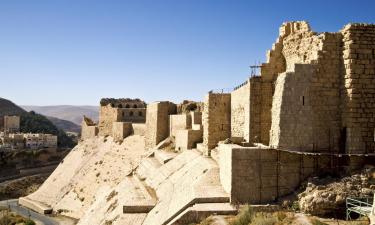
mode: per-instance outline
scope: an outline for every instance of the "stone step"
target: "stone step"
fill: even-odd
[[[38,213],[43,214],[51,214],[52,212],[52,208],[47,205],[40,202],[35,201],[30,199],[26,197],[22,197],[18,199],[19,205],[21,205]]]
[[[202,193],[196,193],[194,194],[198,196],[196,198],[194,198],[188,203],[173,214],[167,219],[165,221],[163,224],[163,225],[168,224],[172,221],[187,209],[197,204],[229,204],[230,199],[228,195],[224,193],[224,195],[220,195],[216,190],[213,191],[217,193],[211,194],[209,194],[211,195],[206,197],[202,196],[199,196]],[[210,192],[209,190],[206,192]]]
[[[197,146],[197,150],[201,153],[203,154],[207,152],[207,149],[203,143],[198,143]]]
[[[173,159],[173,158],[177,156],[177,153],[172,152],[168,152],[160,150],[156,150],[154,153],[155,158],[160,162],[158,163],[165,164],[169,161]]]
[[[151,172],[156,170],[157,169],[163,165],[154,157],[153,156],[146,158],[142,159],[141,163],[140,163],[138,168],[136,172],[140,179],[143,180],[149,177]]]
[[[181,213],[168,223],[168,225],[180,225],[200,222],[206,218],[211,215],[236,215],[238,211],[236,208],[228,203],[200,203],[192,206],[188,208]]]
[[[129,176],[129,177],[124,178],[129,180],[137,194],[138,195],[136,199],[132,199],[128,201],[125,201],[123,205],[123,213],[147,213],[153,209],[156,204],[157,201],[156,196],[151,189],[146,186],[138,177],[139,176]]]

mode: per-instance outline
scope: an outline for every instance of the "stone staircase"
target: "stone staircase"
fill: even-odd
[[[204,156],[198,150],[189,150],[178,154],[161,150],[155,150],[142,160],[133,176],[127,177],[138,192],[136,200],[124,203],[123,210],[124,214],[148,213],[144,222],[145,225],[150,224],[183,224],[189,221],[194,222],[213,214],[234,214],[238,211],[229,204],[230,199],[228,194],[223,189],[220,183],[219,176],[219,169],[217,163],[213,160]]]
[[[170,225],[183,225],[201,221],[211,215],[233,215],[237,214],[237,209],[233,206],[228,203],[198,203],[186,209],[167,224]]]

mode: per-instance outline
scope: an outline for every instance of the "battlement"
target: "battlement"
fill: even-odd
[[[143,101],[137,98],[136,99],[124,98],[114,99],[116,98],[102,98],[100,101],[100,106],[105,106],[109,105],[113,108],[146,108],[146,103]]]

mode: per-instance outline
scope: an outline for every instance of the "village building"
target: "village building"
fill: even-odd
[[[14,133],[19,132],[20,128],[20,116],[11,116],[7,115],[5,116],[4,117],[4,131],[10,133]]]

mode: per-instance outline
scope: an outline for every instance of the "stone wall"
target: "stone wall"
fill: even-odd
[[[146,108],[118,108],[116,113],[120,115],[118,117],[121,122],[144,123],[145,123],[146,119]]]
[[[125,122],[144,123],[146,119],[146,103],[138,99],[121,99],[103,98],[100,102],[99,127],[99,135],[104,136],[112,134],[112,122]]]
[[[218,151],[219,153],[220,179],[224,188],[230,195],[232,203],[251,204],[263,204],[272,202],[295,191],[306,178],[314,174],[335,173],[357,169],[362,167],[366,161],[374,163],[374,157],[356,156],[323,155],[303,154],[292,152],[269,149],[258,147],[244,148],[237,145],[230,145],[220,144]]]
[[[203,144],[206,149],[209,150],[213,149],[218,143],[220,141],[230,138],[231,132],[231,94],[227,94],[209,93],[205,98],[204,106],[204,110],[202,115],[203,129]]]
[[[276,82],[275,92],[273,98],[271,135],[270,142],[271,147],[279,149],[290,149],[302,151],[312,151],[313,149],[313,112],[310,100],[312,96],[309,94],[314,94],[310,90],[315,69],[314,65],[306,64],[295,64],[294,72],[286,72],[279,75]]]
[[[99,131],[99,135],[102,136],[108,136],[112,134],[112,128],[113,122],[117,122],[121,120],[120,119],[117,108],[113,108],[109,103],[108,105],[100,107],[99,118],[99,125],[98,123]]]
[[[342,89],[343,101],[343,129],[346,130],[346,146],[347,152],[358,153],[375,153],[374,135],[375,125],[375,25],[359,24],[348,24],[341,32],[343,36],[343,58],[345,69]]]
[[[284,23],[280,29],[280,34],[278,38],[267,55],[267,62],[261,65],[260,76],[258,78],[259,91],[260,95],[254,97],[260,98],[260,110],[258,110],[260,117],[259,129],[254,129],[260,131],[257,136],[261,143],[268,145],[270,141],[269,134],[276,135],[279,133],[271,131],[272,122],[279,119],[271,114],[273,101],[279,101],[280,99],[274,97],[275,91],[275,84],[279,76],[285,72],[294,72],[295,64],[308,64],[315,65],[317,70],[312,74],[308,74],[310,81],[307,101],[312,111],[311,118],[312,140],[301,146],[311,150],[311,143],[315,151],[339,151],[340,145],[341,120],[340,101],[340,79],[342,75],[342,37],[341,33],[324,33],[318,34],[312,31],[307,23],[303,21],[292,22]],[[258,122],[249,122],[258,126]],[[249,117],[258,120],[257,116]],[[301,98],[307,98],[302,95]],[[297,102],[301,102],[298,98]],[[294,144],[290,147],[295,147]]]
[[[269,132],[266,132],[262,131],[261,117],[262,101],[262,92],[261,85],[262,85],[260,77],[252,77],[250,80],[250,92],[251,90],[250,97],[250,121],[249,138],[249,142],[255,143],[259,143],[262,142],[262,138],[261,139],[262,133],[266,134],[265,140],[263,140],[265,142],[267,142]],[[266,127],[268,126],[267,124]]]
[[[201,143],[203,141],[202,134],[203,136],[203,131],[201,130],[194,130],[188,129],[190,130],[177,130],[176,135],[175,141],[176,141],[175,145],[175,149],[179,151],[184,150],[196,148],[196,144],[199,143]]]
[[[152,148],[156,146],[160,142],[166,138],[170,135],[169,119],[169,115],[176,113],[176,105],[170,102],[164,101],[166,102],[156,102],[148,105],[147,110],[146,121],[146,125],[145,142],[146,148]]]
[[[170,136],[172,136],[176,137],[176,134],[178,130],[192,129],[192,119],[191,114],[180,114],[178,115],[170,115]]]
[[[93,125],[95,126],[87,126],[87,125],[82,123],[81,132],[81,140],[85,140],[91,138],[92,138],[98,135],[98,131],[99,131],[97,126]]]
[[[120,141],[121,141],[125,138],[132,134],[133,132],[133,130],[132,123],[128,122],[114,122],[113,125],[112,136],[115,142]]]
[[[145,136],[146,126],[146,124],[142,123],[134,123],[132,124],[133,130],[133,134],[136,135]]]
[[[248,142],[250,141],[250,84],[250,80],[247,81],[235,89],[231,94],[231,138],[241,138]]]

